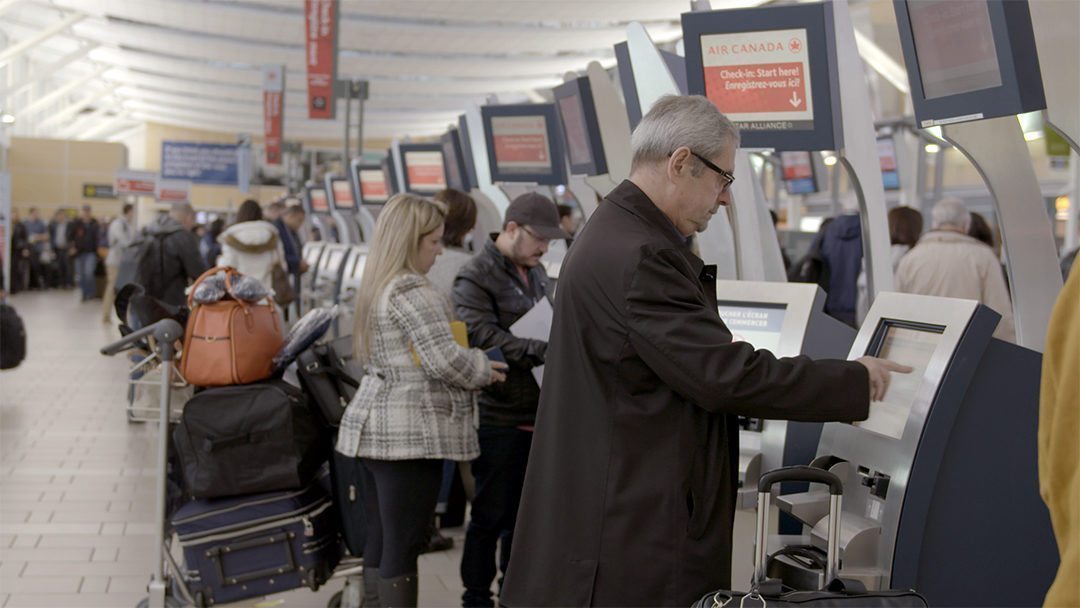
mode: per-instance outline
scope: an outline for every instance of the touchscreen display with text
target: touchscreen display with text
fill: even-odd
[[[752,345],[755,349],[766,350],[778,356],[781,340],[783,324],[786,313],[786,305],[751,304],[730,302],[719,302],[718,307],[719,315],[732,334],[734,342],[746,342]]]
[[[892,373],[888,389],[883,400],[871,402],[868,420],[853,423],[860,428],[896,439],[901,438],[928,366],[939,343],[942,335],[936,332],[896,326],[886,328],[886,333],[877,356],[914,368],[910,374]]]
[[[931,99],[1002,86],[1002,78],[987,0],[924,0],[907,4],[925,98]]]

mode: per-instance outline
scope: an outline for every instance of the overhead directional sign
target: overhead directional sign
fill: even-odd
[[[147,196],[154,196],[156,192],[156,187],[158,178],[158,174],[154,172],[125,170],[117,170],[115,174],[115,191],[119,194],[127,194]]]
[[[830,3],[688,13],[682,15],[689,93],[704,95],[741,129],[743,147],[796,151],[835,150],[842,147],[842,138],[834,36]]]

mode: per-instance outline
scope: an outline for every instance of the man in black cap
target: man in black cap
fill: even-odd
[[[464,587],[463,606],[494,606],[490,589],[496,574],[496,546],[501,539],[498,566],[504,574],[508,564],[514,527],[530,449],[540,390],[531,373],[533,367],[543,365],[547,343],[539,340],[519,338],[510,333],[509,328],[542,299],[549,297],[548,278],[540,262],[551,240],[570,237],[561,227],[557,206],[549,199],[535,192],[516,197],[507,209],[503,231],[487,242],[481,251],[461,269],[454,282],[453,297],[457,317],[468,325],[469,345],[487,350],[498,346],[509,365],[506,382],[486,388],[480,395],[480,425],[478,430],[481,455],[471,463],[476,485],[462,559],[461,571]]]

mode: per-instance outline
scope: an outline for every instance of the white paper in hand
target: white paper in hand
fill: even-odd
[[[510,332],[515,336],[521,338],[541,340],[545,342],[549,341],[550,334],[553,317],[553,310],[548,298],[542,298],[537,304],[510,327]],[[538,386],[542,386],[544,366],[533,367],[532,372]]]

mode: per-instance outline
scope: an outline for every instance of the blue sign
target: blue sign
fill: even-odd
[[[225,144],[173,141],[163,141],[162,147],[161,173],[163,178],[190,180],[195,183],[235,186],[238,184],[238,146],[234,144]]]

